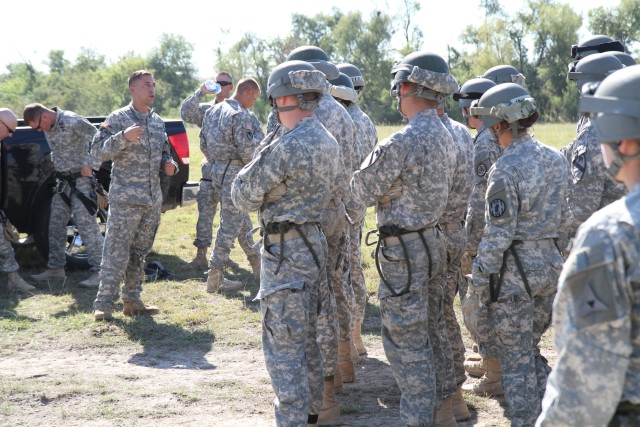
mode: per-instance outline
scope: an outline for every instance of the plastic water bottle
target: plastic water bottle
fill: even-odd
[[[217,94],[221,92],[221,87],[219,83],[218,83],[214,80],[206,80],[204,84],[205,88],[209,91],[215,93],[213,94]]]

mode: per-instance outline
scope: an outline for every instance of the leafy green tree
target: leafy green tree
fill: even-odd
[[[605,7],[601,6],[591,10],[588,13],[588,25],[591,32],[595,34],[603,34],[608,35],[620,41],[629,49],[632,44],[640,41],[640,0],[620,0],[618,7]]]

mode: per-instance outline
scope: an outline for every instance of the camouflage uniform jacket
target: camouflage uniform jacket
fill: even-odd
[[[56,117],[55,122],[50,131],[44,132],[47,141],[52,151],[51,156],[56,171],[61,172],[79,172],[85,164],[95,170],[100,168],[101,163],[92,157],[90,150],[91,143],[97,132],[96,127],[83,117],[73,112],[60,109],[54,107],[53,109],[56,113]]]
[[[315,116],[311,116],[302,119],[295,127],[261,150],[253,161],[247,165],[237,174],[232,186],[232,199],[238,210],[253,211],[260,208],[260,221],[264,227],[273,222],[283,222],[287,221],[298,224],[310,222],[320,222],[321,216],[331,197],[331,187],[338,171],[339,163],[339,148],[335,138],[327,132]],[[263,203],[264,195],[282,183],[286,184],[286,193],[276,201]]]
[[[449,190],[449,194],[445,211],[439,222],[443,224],[456,222],[463,223],[467,210],[472,187],[473,175],[472,177],[473,147],[473,141],[465,126],[449,118],[446,113],[439,117],[453,138],[456,160],[453,175],[452,186]]]
[[[565,155],[570,165],[572,180],[569,197],[569,205],[574,217],[569,233],[570,237],[574,235],[579,225],[585,221],[596,211],[624,196],[625,192],[624,186],[620,184],[616,185],[607,175],[601,150],[595,130],[590,121],[587,119],[583,121],[576,139],[563,149]]]
[[[377,205],[377,226],[394,225],[407,230],[417,230],[435,226],[444,212],[449,189],[452,185],[455,156],[453,139],[438,117],[435,109],[428,109],[418,113],[409,121],[406,127],[396,132],[381,142],[365,160],[359,171],[355,172],[351,181],[352,199],[349,204],[349,209],[357,212],[368,206]],[[388,192],[393,182],[399,178],[402,183],[402,194],[384,205],[377,204],[378,200]]]
[[[164,121],[152,110],[146,114],[139,113],[131,104],[113,112],[109,115],[101,126],[93,141],[92,150],[93,155],[100,161],[112,161],[111,181],[109,190],[111,203],[119,203],[136,205],[151,206],[161,203],[162,195],[160,184],[160,174],[163,170],[166,162],[172,162],[177,170],[178,165],[172,159],[170,153],[170,147],[165,130]],[[124,136],[124,130],[133,125],[145,126],[145,130],[139,142],[128,142]]]
[[[627,196],[597,212],[580,227],[571,254],[565,263],[559,282],[559,287],[553,310],[555,347],[559,357],[548,381],[541,414],[536,425],[545,426],[575,425],[586,426],[606,426],[620,402],[627,401],[636,405],[640,404],[640,262],[640,184],[636,184]]]
[[[375,125],[371,120],[368,115],[365,114],[356,103],[353,103],[346,109],[353,121],[356,129],[356,134],[360,142],[360,149],[361,155],[352,166],[356,168],[363,162],[365,157],[374,149],[378,141],[377,131]]]
[[[486,278],[492,273],[498,273],[502,265],[504,252],[508,249],[514,240],[525,241],[548,239],[558,239],[560,227],[566,227],[571,219],[566,200],[568,194],[569,179],[565,161],[557,150],[532,139],[530,134],[514,139],[490,170],[489,175],[485,215],[486,224],[483,235],[473,267],[473,273]]]
[[[189,97],[184,100],[181,106],[181,117],[184,122],[194,124],[201,128],[202,128],[205,113],[217,103],[214,101],[200,103],[205,94],[199,89]],[[260,141],[264,136],[259,120],[253,113],[247,110],[251,117],[254,128],[254,140]],[[206,148],[206,143],[201,131],[200,136],[200,148],[207,159],[212,156],[207,156]]]
[[[502,149],[492,138],[489,132],[486,128],[482,128],[475,136],[473,144],[473,184],[466,219],[466,228],[468,239],[467,246],[467,250],[475,254],[481,239],[485,223],[485,204],[487,185],[487,175],[490,169],[502,153]]]
[[[230,160],[240,160],[247,165],[251,160],[256,146],[262,134],[261,128],[256,128],[250,112],[241,106],[236,99],[227,99],[206,111],[201,132],[202,137],[206,143],[206,149],[205,154],[210,162],[226,163]]]

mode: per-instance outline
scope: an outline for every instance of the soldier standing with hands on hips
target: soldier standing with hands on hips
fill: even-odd
[[[92,151],[95,157],[101,161],[112,160],[109,210],[98,293],[94,305],[94,317],[96,321],[112,320],[113,305],[118,297],[120,282],[124,273],[124,285],[122,290],[123,314],[130,316],[140,314],[155,314],[159,312],[158,307],[144,305],[140,297],[146,255],[150,252],[160,220],[162,200],[162,193],[160,185],[160,172],[172,176],[177,172],[178,166],[171,156],[163,119],[150,109],[155,97],[156,83],[150,71],[140,70],[132,73],[128,79],[131,103],[107,116],[93,142]]]

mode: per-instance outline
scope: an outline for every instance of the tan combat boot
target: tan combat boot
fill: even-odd
[[[24,281],[17,271],[12,272],[8,273],[8,278],[7,287],[9,291],[18,291],[28,293],[36,291],[36,288]]]
[[[318,426],[332,426],[341,424],[341,418],[340,407],[336,400],[333,375],[324,378],[323,401],[323,405],[318,417]]]
[[[112,311],[111,307],[101,307],[103,308],[98,308],[94,310],[94,320],[97,321],[112,321],[113,319]]]
[[[357,350],[359,356],[364,356],[368,353],[364,345],[361,335],[361,322],[354,322],[354,327],[352,333],[352,340]]]
[[[334,375],[333,374],[335,392],[339,394],[342,393],[343,389],[343,384],[342,377],[341,377],[339,369],[338,369]]]
[[[354,364],[351,360],[351,340],[347,340],[345,341],[339,341],[338,346],[338,366],[343,383],[351,383],[355,381],[355,369]]]
[[[207,286],[207,292],[214,293],[224,291],[238,290],[243,287],[243,283],[235,281],[230,280],[223,277],[223,273],[221,269],[212,269],[208,271]]]
[[[360,362],[360,358],[358,350],[357,350],[354,342],[353,339],[350,342],[350,360],[355,364],[359,363]]]
[[[160,309],[155,306],[149,306],[145,305],[142,301],[136,300],[131,301],[125,301],[123,305],[123,314],[127,316],[142,315],[154,315],[159,313]]]
[[[197,247],[197,253],[194,259],[190,263],[190,267],[197,269],[203,269],[208,267],[207,251],[207,247]]]
[[[457,425],[453,412],[452,407],[452,397],[451,397],[441,402],[440,407],[437,411],[436,420],[435,427],[456,427]]]
[[[461,386],[458,386],[456,393],[452,399],[452,408],[454,416],[456,421],[463,421],[468,420],[471,416],[466,403],[463,398]]]
[[[486,374],[486,366],[485,361],[482,357],[478,360],[473,360],[470,358],[464,361],[464,367],[465,370],[470,376],[480,378]]]
[[[468,385],[463,386],[463,390],[471,391],[480,396],[488,396],[495,397],[503,394],[503,390],[501,380],[501,368],[499,359],[485,359],[486,369],[487,367],[486,373],[477,384],[466,386]]]
[[[79,285],[80,288],[98,288],[100,283],[100,270],[95,270],[97,271],[93,271],[92,275],[88,278],[80,282]]]
[[[254,279],[259,281],[260,277],[261,263],[261,258],[259,255],[255,255],[248,258],[253,273]]]
[[[48,267],[43,273],[37,274],[31,276],[32,279],[38,282],[46,282],[50,280],[62,280],[66,279],[66,275],[64,269],[64,268],[53,269]]]

